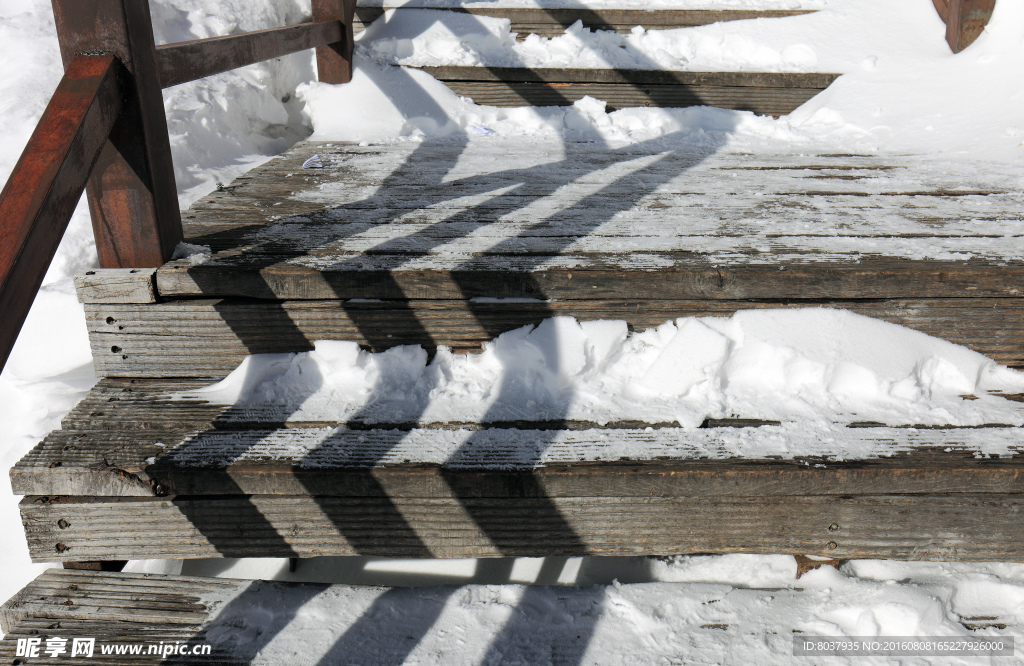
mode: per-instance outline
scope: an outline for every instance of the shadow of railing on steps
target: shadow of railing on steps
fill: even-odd
[[[381,242],[372,249],[378,255],[415,244],[418,257],[500,222],[503,216],[551,196],[573,182],[613,165],[636,159],[638,168],[575,201],[561,201],[567,205],[554,216],[575,232],[550,240],[548,254],[526,257],[516,284],[521,293],[502,293],[501,296],[527,296],[541,300],[532,310],[535,324],[554,314],[544,306],[544,287],[530,278],[530,266],[537,267],[632,206],[663,184],[693,168],[721,148],[728,133],[724,131],[698,152],[684,142],[673,147],[672,136],[617,149],[598,143],[565,142],[563,158],[525,168],[506,169],[449,180],[445,179],[471,144],[463,135],[421,142],[385,180],[375,196],[386,197],[389,188],[402,187],[414,177],[432,193],[434,205],[494,192],[496,179],[507,184],[486,202],[455,211],[437,222],[458,223],[459,238],[438,237],[422,229]],[[392,554],[400,542],[409,556],[431,557],[431,548],[418,537],[417,526],[409,523],[396,506],[387,503],[379,507],[379,520],[393,527],[393,538],[384,544],[340,521],[334,526],[357,554],[370,555]],[[527,478],[521,485],[522,495],[536,500],[531,519],[550,526],[551,542],[559,544],[551,554],[584,555],[591,551],[541,488]],[[442,474],[457,499],[500,556],[509,557],[535,553],[522,550],[522,542],[509,536],[504,523],[486,512],[478,513],[472,500],[477,489],[463,487],[457,474]],[[470,298],[495,295],[478,283],[470,266],[460,267],[451,272],[481,327],[493,338],[506,330],[508,324],[494,322],[487,306]],[[565,411],[544,415],[553,430],[538,433],[535,449],[538,460],[568,416]],[[527,629],[513,621],[494,639],[490,653],[495,655],[522,641],[514,635]],[[256,344],[251,327],[245,321],[232,319],[238,311],[226,306],[220,313],[245,344]],[[375,197],[324,211],[323,215],[357,215],[361,211],[381,209]],[[379,335],[382,329],[352,316],[367,342],[381,350],[395,343]],[[354,638],[350,631],[371,629],[379,625],[372,612],[348,632],[329,654],[337,657]],[[533,229],[552,221],[545,217],[487,250],[491,251],[527,239]],[[266,247],[257,249],[247,259],[254,270],[279,260],[265,254]],[[404,328],[415,330],[419,325],[411,308],[403,310],[400,298],[395,304]],[[468,437],[454,456],[482,455],[479,438]],[[322,487],[309,486],[309,493],[330,516],[332,498],[321,498]],[[339,241],[338,237],[317,240],[311,234],[299,234],[312,242],[301,250],[312,254],[324,243]],[[329,437],[306,457],[312,457],[344,444]],[[368,474],[365,482],[378,485],[370,494],[388,499],[388,491]],[[330,265],[332,272],[357,267],[358,258]],[[581,628],[575,656],[582,657],[589,639]],[[394,211],[383,219],[374,219],[377,227],[396,221],[403,211]],[[418,617],[415,625],[426,632],[436,618]],[[504,420],[508,417],[497,408],[486,415],[484,421]],[[318,387],[307,379],[308,395],[291,397],[299,405]],[[401,420],[415,423],[423,413],[404,413]],[[390,604],[397,592],[381,598],[377,610]],[[216,547],[219,535],[208,529],[205,535]],[[523,603],[529,604],[536,591],[526,590]],[[391,282],[391,291],[401,295],[401,285]],[[336,294],[343,309],[347,294]],[[201,271],[193,275],[203,288]],[[428,606],[422,612],[437,610],[444,606]],[[197,516],[194,523],[202,530],[202,518]],[[411,651],[417,642],[402,643]],[[509,387],[501,386],[497,392],[507,394]],[[366,405],[372,405],[376,396],[371,396]],[[507,559],[498,566],[512,566]],[[282,307],[280,319],[288,318]],[[394,663],[402,663],[396,652]],[[316,227],[316,215],[309,225]],[[629,185],[621,188],[623,177]]]
[[[545,300],[544,286],[533,279],[530,272],[635,204],[662,185],[699,164],[722,148],[730,128],[724,127],[697,150],[687,143],[673,145],[675,137],[664,137],[616,149],[592,135],[583,143],[563,139],[563,157],[522,169],[505,169],[451,180],[447,178],[472,143],[465,134],[423,140],[383,182],[373,198],[306,216],[312,229],[321,217],[384,208],[376,198],[386,198],[389,190],[415,182],[434,194],[433,206],[495,191],[495,180],[519,183],[490,197],[499,206],[478,205],[455,211],[437,223],[456,223],[461,231],[457,238],[439,238],[426,229],[400,234],[367,250],[378,256],[415,243],[419,257],[501,222],[503,216],[550,196],[581,178],[623,161],[636,160],[639,167],[629,172],[627,189],[617,179],[565,207],[552,217],[575,224],[574,232],[551,239],[544,254],[525,257],[511,291],[496,293],[478,282],[472,266],[458,266],[450,272],[479,325],[492,339],[510,329],[507,322],[495,322],[488,306],[470,300],[475,297],[516,296]],[[379,520],[394,531],[386,544],[343,521],[335,521],[335,528],[358,555],[392,555],[399,543],[407,556],[432,557],[432,550],[389,498],[388,490],[368,473],[369,494],[387,500],[377,507]],[[476,509],[472,500],[478,489],[463,488],[457,474],[441,473],[455,498],[496,549],[494,567],[510,569],[513,557],[537,553],[523,549],[522,541],[509,535],[502,521]],[[559,544],[548,554],[585,555],[591,551],[540,486],[525,474],[521,494],[534,500],[532,520],[547,524],[551,542]],[[367,632],[386,631],[379,614],[405,592],[385,592],[324,656],[321,665],[335,664]],[[383,350],[396,344],[365,310],[345,306],[349,295],[338,289],[336,296],[370,348]],[[411,307],[402,307],[404,296],[402,286],[388,274],[380,276],[382,291],[396,295],[389,314],[399,328],[431,340]],[[409,626],[414,635],[390,652],[386,663],[401,664],[439,618],[444,604],[428,604]],[[515,612],[503,630],[492,638],[485,661],[500,661],[512,649],[531,642],[531,627],[517,622]],[[405,84],[391,101],[399,109],[408,108],[446,118],[446,112],[402,69]],[[597,599],[592,620],[576,627],[571,649],[560,655],[558,663],[573,664],[582,660],[602,608]],[[238,311],[228,306],[219,309],[221,316],[248,349],[259,345],[258,336],[246,320],[236,319]],[[544,415],[553,429],[538,432],[535,464],[567,420],[566,404],[560,412]],[[484,251],[499,251],[527,239],[537,227],[550,223],[553,218],[543,218]],[[262,245],[243,258],[256,270],[276,264],[272,246]],[[308,234],[310,245],[300,250],[309,254],[342,238]],[[328,516],[337,513],[329,506],[335,498],[319,496],[323,489],[311,486],[306,489]],[[220,536],[215,528],[205,529],[202,515],[194,515],[193,522],[215,548]],[[469,436],[453,457],[479,454],[479,440]],[[531,309],[532,325],[555,314],[542,304]],[[400,209],[374,219],[375,228],[398,221]],[[333,264],[325,270],[338,271],[358,267],[361,257]],[[270,315],[277,324],[287,327],[291,319],[280,305]],[[543,591],[527,589],[518,607],[529,607]],[[298,350],[311,346],[296,326],[291,325]],[[246,513],[258,526],[266,523],[255,504]],[[308,458],[338,445],[329,436]],[[495,408],[482,419],[497,422],[508,417]],[[199,287],[215,291],[215,284],[204,285],[202,271],[192,274]],[[276,555],[295,555],[282,537]],[[217,245],[216,235],[190,239],[197,243]],[[405,422],[418,422],[423,412],[402,415]],[[231,558],[231,545],[221,542],[222,553]],[[311,395],[318,387],[316,380],[306,384]],[[509,386],[500,386],[499,396],[510,392]],[[309,395],[292,397],[299,405]],[[548,359],[557,367],[559,358]]]

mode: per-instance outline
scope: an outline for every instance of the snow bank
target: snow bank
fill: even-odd
[[[536,136],[546,140],[583,131],[613,141],[642,141],[660,135],[728,129],[727,151],[831,150],[841,152],[914,152],[1017,162],[1024,154],[1024,4],[999,2],[988,28],[974,45],[954,56],[944,41],[944,26],[930,3],[881,0],[829,0],[818,13],[781,19],[759,19],[664,31],[637,29],[628,35],[589,31],[577,25],[551,40],[535,37],[516,43],[507,21],[427,10],[387,15],[357,38],[355,80],[344,87],[313,83],[298,88],[318,139],[368,141],[441,136],[459,132]],[[811,71],[843,73],[831,87],[788,116],[774,120],[743,112],[716,110],[698,114],[668,109],[628,109],[607,113],[599,101],[567,109],[509,109],[474,105],[420,72],[393,69],[393,63],[413,65],[457,65],[650,68],[701,70]]]
[[[245,406],[273,403],[297,421],[435,422],[581,419],[600,423],[636,419],[654,423],[671,421],[692,429],[708,418],[738,417],[822,422],[872,420],[895,424],[1024,424],[1024,416],[1015,403],[987,395],[989,390],[1024,391],[1024,374],[998,365],[983,355],[913,330],[844,311],[808,309],[742,311],[729,318],[680,318],[650,330],[630,334],[624,321],[581,322],[561,316],[500,335],[477,355],[458,355],[443,347],[430,363],[421,346],[400,346],[378,354],[362,351],[355,342],[319,341],[311,353],[248,356],[223,382],[190,393],[215,402]]]

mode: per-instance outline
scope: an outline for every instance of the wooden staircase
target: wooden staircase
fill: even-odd
[[[153,558],[384,556],[452,558],[566,555],[663,555],[744,552],[851,558],[1018,561],[1023,558],[1024,465],[1019,458],[978,457],[976,450],[997,441],[1019,452],[1022,430],[1002,423],[969,428],[842,422],[829,431],[837,451],[867,443],[884,455],[870,460],[838,460],[828,455],[775,459],[738,458],[728,444],[738,438],[798,438],[800,426],[736,416],[688,430],[669,423],[595,423],[558,419],[440,423],[421,418],[386,421],[307,422],[273,404],[238,409],[178,395],[222,378],[249,354],[307,352],[318,339],[352,340],[375,352],[406,343],[470,353],[501,333],[561,314],[584,320],[623,319],[639,330],[679,316],[724,316],[742,309],[817,306],[845,308],[952,340],[1014,367],[1024,367],[1021,235],[1008,232],[997,247],[968,223],[978,215],[1010,227],[1019,224],[1019,195],[1004,174],[979,171],[955,179],[913,156],[697,154],[662,141],[617,148],[570,142],[542,151],[490,136],[393,144],[302,143],[184,211],[183,238],[210,254],[173,260],[156,267],[96,269],[77,279],[100,382],[54,431],[11,470],[33,561],[70,564]],[[201,641],[243,582],[77,571],[50,571],[3,606],[1,655],[12,662],[17,639],[59,631],[107,640]],[[707,101],[701,85],[747,87],[743,101],[720,105],[783,114],[835,76],[652,72],[641,82],[633,72],[562,72],[584,94],[605,95],[594,80],[641,89],[651,104],[682,105]],[[491,80],[445,68],[449,80],[498,82],[530,104],[520,73],[486,70]],[[635,20],[635,12],[590,12],[591,25],[620,29]],[[567,95],[550,73],[534,73],[530,85]],[[514,30],[542,30],[532,9],[514,18]],[[212,655],[209,663],[246,662],[257,657],[244,651]],[[954,245],[971,259],[922,259]],[[652,27],[684,19],[650,12]],[[553,24],[563,25],[573,14],[549,11]],[[325,168],[302,168],[317,153]]]

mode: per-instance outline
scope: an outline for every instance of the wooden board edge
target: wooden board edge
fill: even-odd
[[[112,269],[96,268],[74,277],[74,281],[79,301],[84,304],[88,303],[107,304],[115,303],[122,304],[148,304],[157,302],[156,281],[157,268],[116,268]]]

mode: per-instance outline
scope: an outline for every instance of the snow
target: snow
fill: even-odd
[[[517,44],[503,20],[425,10],[409,12],[373,26],[357,38],[359,62],[353,83],[343,88],[315,83],[298,86],[315,129],[314,139],[368,141],[399,137],[422,138],[485,130],[498,134],[552,138],[582,132],[613,141],[635,142],[670,134],[691,134],[696,142],[707,132],[722,132],[725,152],[784,152],[816,146],[826,152],[911,152],[1018,162],[1024,155],[1024,127],[1019,110],[1024,103],[1024,6],[1016,2],[999,2],[989,26],[976,43],[958,55],[950,54],[944,39],[944,26],[930,3],[881,0],[830,1],[817,13],[783,19],[753,19],[671,31],[639,31],[625,36],[574,28],[551,40],[532,38]],[[626,109],[609,113],[592,99],[568,108],[508,109],[473,105],[421,71],[388,69],[381,64],[396,62],[421,65],[456,64],[657,68],[707,70],[821,71],[844,74],[827,90],[788,116],[775,120],[728,110]]]
[[[822,7],[818,15],[625,35],[593,34],[578,27],[552,40],[514,41],[501,21],[437,15],[425,30],[404,20],[386,20],[360,37],[354,83],[337,87],[314,83],[311,54],[298,54],[168,90],[165,99],[181,203],[187,204],[308,135],[324,140],[405,141],[460,134],[551,144],[565,138],[627,143],[671,135],[730,153],[828,150],[833,152],[939,154],[956,166],[978,159],[1019,165],[1024,153],[1024,5],[1002,0],[982,38],[960,55],[949,54],[931,2],[873,0],[714,0],[591,0],[587,6],[777,8]],[[777,556],[703,556],[665,560],[456,561],[414,565],[361,558],[304,562],[293,575],[281,561],[137,562],[130,569],[376,584],[476,583],[460,587],[402,591],[360,590],[361,603],[339,608],[327,593],[288,612],[242,612],[221,638],[242,641],[265,630],[265,663],[301,663],[294,655],[311,648],[314,662],[355,622],[391,631],[366,632],[344,657],[366,663],[398,628],[415,627],[421,639],[405,647],[411,662],[556,659],[535,649],[567,627],[589,632],[572,656],[591,662],[791,663],[791,633],[965,635],[961,617],[995,617],[1010,626],[972,635],[1019,635],[1024,621],[1024,565],[848,561],[838,572],[827,565],[796,580],[792,558]],[[342,408],[380,415],[386,402],[423,415],[514,413],[513,395],[535,400],[540,410],[565,411],[600,420],[642,409],[691,429],[699,417],[715,414],[772,415],[791,424],[857,414],[903,423],[1019,423],[1018,413],[985,391],[1019,387],[1020,376],[956,346],[844,312],[810,310],[785,313],[743,313],[721,320],[682,320],[626,336],[620,323],[583,324],[562,319],[507,334],[474,358],[442,353],[428,366],[421,351],[407,347],[374,356],[340,343],[322,343],[310,354],[250,360],[261,380],[221,384],[222,398],[259,399],[262,389],[312,412],[335,407],[320,399],[347,386],[357,398]],[[831,88],[786,118],[768,119],[733,111],[633,109],[607,113],[601,101],[586,99],[567,109],[501,109],[472,105],[419,70],[385,69],[383,62],[547,65],[757,69],[843,73]],[[0,466],[8,467],[50,430],[94,382],[84,323],[69,277],[96,264],[87,213],[79,207],[0,381]],[[47,0],[0,0],[0,117],[0,179],[10,172],[62,70]],[[156,40],[167,42],[299,22],[310,8],[301,0],[152,0]],[[0,598],[11,596],[46,565],[30,565],[14,495],[0,486],[0,529],[5,533]],[[554,588],[487,585],[512,581],[604,585],[565,594]],[[294,376],[300,366],[323,374],[316,392]],[[513,368],[502,354],[523,352],[530,361]],[[398,391],[401,381],[416,382],[417,393]],[[366,392],[374,380],[387,391]],[[580,6],[545,0],[544,6]]]
[[[697,428],[708,418],[743,417],[827,425],[834,422],[875,421],[895,425],[978,425],[988,423],[1024,425],[1020,404],[987,394],[1024,392],[1024,374],[1001,366],[980,354],[922,333],[846,311],[811,308],[742,311],[731,317],[683,318],[630,335],[625,321],[580,321],[560,316],[502,334],[477,354],[455,354],[443,347],[428,365],[426,352],[420,346],[399,346],[377,354],[361,350],[355,342],[317,341],[313,352],[249,356],[223,382],[189,393],[214,402],[245,407],[274,405],[296,421],[344,422],[355,419],[370,422],[460,422],[569,419],[604,423],[637,419],[652,423],[675,422],[684,428]],[[818,449],[817,438],[796,441]],[[747,447],[743,455],[769,454]],[[809,454],[796,444],[791,455]]]
[[[554,557],[548,562],[517,560],[530,565],[503,570],[503,579],[520,585],[479,584],[477,569],[500,562],[456,561],[463,569],[438,574],[427,561],[407,582],[455,585],[385,590],[378,588],[305,588],[258,584],[210,599],[220,604],[209,634],[212,643],[254,656],[256,664],[376,663],[679,664],[791,664],[794,631],[805,635],[995,637],[1010,633],[993,628],[968,631],[959,621],[987,617],[1018,625],[1023,620],[1022,567],[1009,565],[852,561],[837,570],[827,564],[796,579],[793,558],[777,556],[726,555],[650,559],[642,569],[617,566],[627,580],[616,580],[588,565],[601,561]],[[326,558],[301,562],[299,569],[323,567],[331,580],[372,584],[384,578],[379,561],[356,557],[355,575],[337,577],[338,570],[353,563]],[[279,580],[302,580],[301,573],[287,574],[287,562],[277,561],[227,571],[230,576],[280,573]],[[578,577],[579,588],[528,586],[544,568],[548,576]],[[922,658],[899,661],[863,658],[851,659],[811,659],[807,663],[939,663]],[[190,564],[184,574],[225,573],[212,562]],[[1013,658],[988,660],[945,658],[943,664],[1014,663]]]

